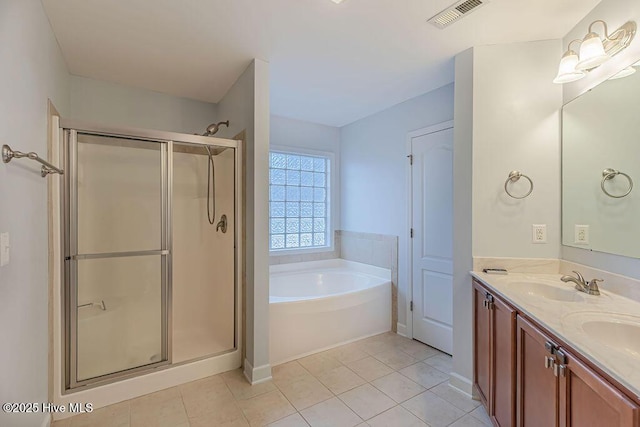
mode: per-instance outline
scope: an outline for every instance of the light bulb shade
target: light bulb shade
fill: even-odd
[[[634,67],[640,67],[640,61],[636,62],[638,63],[633,64]]]
[[[605,51],[601,38],[594,32],[587,34],[582,42],[580,49],[579,61],[576,65],[576,69],[582,71],[594,68],[602,64],[611,58]]]
[[[622,78],[627,77],[633,75],[636,71],[635,67],[630,66],[622,70],[610,78],[609,80],[613,80]]]
[[[568,50],[563,56],[560,62],[558,74],[553,82],[557,84],[562,84],[572,82],[581,79],[586,75],[583,71],[576,70],[576,65],[579,59],[577,54],[573,50]]]

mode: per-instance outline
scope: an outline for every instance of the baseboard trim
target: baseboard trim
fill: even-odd
[[[475,398],[473,395],[473,385],[471,380],[454,372],[450,372],[450,380],[449,385],[458,391],[463,393],[471,398]]]
[[[271,365],[267,364],[254,368],[252,364],[246,359],[244,359],[244,367],[243,371],[244,375],[249,382],[253,385],[259,384],[267,381],[272,378],[271,373]]]
[[[408,337],[408,333],[407,326],[404,324],[398,322],[397,325],[397,334],[402,336],[404,337]]]

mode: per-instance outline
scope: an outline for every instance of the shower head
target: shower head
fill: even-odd
[[[205,132],[202,136],[212,136],[216,134],[219,130],[220,126],[223,125],[227,127],[229,127],[229,122],[228,120],[224,122],[220,122],[216,124],[211,124],[207,127]]]

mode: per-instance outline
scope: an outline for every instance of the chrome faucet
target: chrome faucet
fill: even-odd
[[[576,277],[569,275],[565,275],[561,277],[561,281],[566,283],[571,282],[575,283],[575,287],[578,291],[586,293],[590,295],[600,295],[600,292],[597,283],[604,281],[601,279],[592,279],[591,281],[587,282],[581,274],[577,271],[573,271],[576,275]]]

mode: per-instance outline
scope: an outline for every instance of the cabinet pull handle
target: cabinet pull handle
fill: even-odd
[[[549,356],[545,356],[545,368],[548,369],[554,366],[554,358]]]
[[[566,373],[566,366],[564,365],[557,365],[558,367],[559,376],[565,377]]]
[[[493,301],[494,299],[492,295],[487,292],[485,294],[485,299],[483,302],[484,307],[489,310],[491,310],[493,307]]]
[[[560,376],[565,377],[566,373],[566,365],[560,364],[555,364],[554,362],[554,369],[553,367],[554,374],[557,378],[558,377]]]

